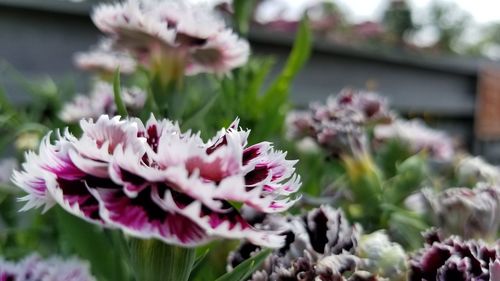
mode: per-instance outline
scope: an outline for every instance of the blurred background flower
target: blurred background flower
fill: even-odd
[[[452,236],[445,239],[437,230],[432,230],[426,233],[426,243],[423,249],[413,255],[410,260],[410,265],[411,269],[410,273],[409,280],[441,280],[445,281],[458,280],[495,280],[490,278],[490,268],[495,268],[496,264],[500,257],[498,246],[491,246],[479,240],[463,240],[457,236]]]
[[[52,257],[45,260],[36,254],[33,254],[18,262],[7,261],[0,258],[0,276],[1,280],[41,280],[64,281],[93,281],[97,280],[92,275],[90,271],[89,264],[75,258],[65,259],[58,257]]]

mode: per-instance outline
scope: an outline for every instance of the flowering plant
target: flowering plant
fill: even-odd
[[[431,141],[422,141],[417,145],[412,142],[419,142],[418,138],[411,136],[404,139],[394,134],[381,134],[402,121],[390,110],[386,100],[377,94],[347,89],[335,96],[329,98],[326,104],[312,104],[309,111],[291,113],[288,118],[289,133],[292,138],[303,137],[312,138],[328,156],[327,161],[340,163],[342,177],[335,182],[336,201],[343,206],[346,213],[350,218],[361,222],[365,228],[372,231],[382,228],[388,228],[394,237],[407,244],[418,241],[418,233],[426,228],[425,222],[417,216],[405,210],[403,204],[406,197],[423,185],[425,178],[428,174],[428,167],[424,153],[414,154],[429,149],[435,143]],[[431,135],[432,130],[422,127],[426,134]],[[415,134],[422,139],[426,138],[417,131]],[[413,132],[412,127],[406,132]]]
[[[18,105],[0,93],[0,144],[6,144],[0,163],[0,255],[0,280],[206,280],[229,281],[260,280],[446,280],[497,280],[500,273],[498,253],[499,214],[498,168],[478,158],[457,152],[453,138],[416,120],[406,120],[391,109],[387,99],[376,93],[347,89],[323,103],[313,103],[308,110],[290,112],[289,95],[293,79],[307,61],[312,41],[306,18],[300,23],[292,49],[281,71],[275,72],[273,59],[252,54],[247,35],[254,2],[243,0],[226,1],[128,0],[95,6],[90,17],[105,37],[87,51],[74,54],[76,67],[91,74],[88,94],[50,81],[25,84],[35,93],[29,103]],[[423,244],[420,233],[432,225],[451,238],[428,234],[426,248],[413,252]],[[45,258],[55,254],[73,259]]]

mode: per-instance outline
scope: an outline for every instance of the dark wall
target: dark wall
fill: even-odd
[[[61,79],[75,75],[75,69],[72,62],[72,57],[75,52],[85,50],[91,45],[95,43],[99,35],[97,30],[88,17],[70,15],[58,13],[42,12],[12,8],[0,7],[0,59],[9,64],[28,78],[34,78],[49,75],[57,79]],[[16,100],[21,100],[26,97],[13,78],[12,71],[1,71],[5,75],[0,76],[0,84],[7,89],[10,96]],[[84,84],[84,82],[77,79],[77,84]],[[5,63],[1,66],[5,69]]]

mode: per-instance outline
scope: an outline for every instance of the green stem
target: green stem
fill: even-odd
[[[119,68],[116,69],[114,78],[113,85],[114,98],[118,113],[123,117],[127,117],[128,113],[125,105],[122,99],[121,93],[120,76]]]
[[[146,115],[142,117],[146,119],[146,121],[149,117],[149,114],[152,113],[157,117],[161,116],[160,113],[158,105],[156,101],[156,100],[153,89],[150,88],[148,91],[147,99],[146,101],[146,105],[149,111]]]
[[[187,281],[191,272],[195,259],[195,249],[180,247],[166,244],[158,240],[153,239],[149,240],[143,240],[134,238],[130,238],[129,242],[130,262],[135,274],[136,280],[141,281],[168,281],[172,280],[181,281]]]

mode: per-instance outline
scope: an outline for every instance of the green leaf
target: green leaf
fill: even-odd
[[[203,261],[207,256],[210,251],[210,249],[206,249],[204,253],[197,257],[196,258],[192,267],[193,270],[198,268]]]
[[[246,260],[239,265],[231,271],[218,278],[216,281],[245,281],[254,271],[258,269],[265,260],[270,253],[271,253],[271,249],[267,249],[260,252],[256,255]]]
[[[6,93],[3,87],[0,87],[0,112],[5,113],[15,113],[16,111],[14,107],[9,101],[7,97]]]
[[[120,73],[119,68],[117,68],[114,75],[113,86],[114,98],[118,113],[120,115],[123,117],[127,117],[128,113],[125,105],[122,99],[121,93],[120,78]]]
[[[369,154],[365,154],[361,156],[351,157],[343,154],[342,163],[345,169],[347,177],[349,190],[353,196],[353,204],[347,205],[349,216],[353,219],[361,221],[363,225],[367,230],[372,231],[384,226],[384,221],[381,221],[381,217],[380,206],[382,202],[383,186],[380,171]]]
[[[249,63],[245,68],[249,68],[248,71],[253,75],[248,83],[248,88],[243,96],[243,100],[241,104],[244,108],[244,112],[250,113],[252,117],[259,116],[261,113],[261,108],[254,105],[258,102],[263,85],[271,70],[275,63],[275,60],[270,58],[263,59],[252,59]]]
[[[305,64],[309,58],[312,48],[312,36],[307,18],[305,16],[300,24],[293,46],[292,50],[283,69],[265,93],[257,106],[263,110],[260,116],[261,123],[265,120],[266,125],[256,128],[257,134],[264,137],[268,137],[274,132],[280,132],[287,112],[289,108],[289,93],[293,80],[300,70]]]
[[[376,155],[377,159],[376,159],[384,174],[386,178],[390,178],[394,176],[397,172],[397,165],[412,155],[410,150],[409,145],[397,139],[394,139],[383,145],[378,149]]]
[[[278,93],[281,98],[286,98],[291,85],[292,81],[301,68],[303,67],[308,60],[310,56],[312,48],[312,35],[307,17],[304,17],[301,22],[294,42],[292,50],[287,60],[285,67],[270,87],[265,96],[273,96]]]
[[[393,238],[399,243],[403,245],[407,249],[414,250],[420,248],[423,241],[421,233],[430,226],[426,224],[422,217],[417,214],[404,210],[399,209],[399,210],[393,212],[390,217],[389,224],[389,232]]]
[[[153,239],[146,240],[130,237],[129,242],[130,264],[137,280],[144,281],[168,281],[172,280],[181,281],[187,281],[192,270],[195,259],[195,249],[191,248],[186,248],[167,244],[159,240]]]
[[[187,117],[185,117],[186,121],[182,125],[186,128],[191,128],[191,125],[196,122],[203,119],[206,115],[212,108],[214,106],[215,102],[219,97],[219,92],[217,92],[210,97],[198,108],[191,114]]]
[[[428,173],[427,161],[426,157],[420,154],[416,154],[408,158],[396,166],[396,175],[386,184],[384,192],[386,201],[395,204],[399,204],[408,196],[416,190],[421,187],[423,182],[426,178]]]
[[[93,272],[102,280],[106,280],[110,281],[117,280],[128,280],[125,275],[123,260],[110,245],[110,243],[103,230],[68,213],[58,207],[57,212],[58,225],[60,232],[60,241],[63,247],[71,253],[75,253],[82,258],[89,261]]]
[[[250,18],[251,20],[254,5],[254,1],[252,0],[233,0],[234,17],[235,29],[241,34],[245,34],[248,32],[249,28]]]

